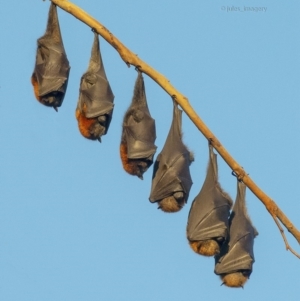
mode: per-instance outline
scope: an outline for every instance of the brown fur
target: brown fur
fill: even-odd
[[[126,172],[132,175],[134,175],[139,177],[143,176],[141,174],[140,166],[141,160],[133,160],[128,158],[127,151],[127,145],[125,142],[121,142],[120,147],[120,155],[123,167]]]
[[[85,110],[86,108],[84,104],[83,111],[81,111],[78,109],[76,109],[76,118],[78,121],[78,125],[80,133],[86,138],[89,139],[94,140],[98,140],[96,139],[100,138],[93,134],[95,125],[99,124],[97,118],[87,118],[85,115]]]
[[[238,287],[243,287],[246,282],[248,279],[248,277],[243,275],[241,272],[236,272],[230,274],[222,275],[221,278],[224,284],[229,287],[240,288]]]
[[[183,207],[184,203],[184,200],[181,205],[181,203],[177,202],[176,198],[173,197],[175,196],[170,196],[166,198],[165,198],[160,201],[159,202],[159,209],[160,209],[165,212],[168,213],[178,212]]]
[[[207,240],[203,241],[189,241],[189,243],[192,249],[197,253],[204,256],[215,256],[213,255],[219,254],[220,250],[219,244],[214,240]]]
[[[40,96],[39,95],[39,88],[37,80],[35,73],[33,73],[31,78],[31,82],[33,86],[34,92],[36,99],[40,102],[42,102],[42,100]]]

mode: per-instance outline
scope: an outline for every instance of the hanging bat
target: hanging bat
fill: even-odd
[[[237,196],[229,222],[230,229],[229,240],[222,246],[220,255],[216,257],[215,274],[220,275],[224,285],[231,287],[242,287],[249,277],[252,272],[252,266],[255,261],[253,251],[254,239],[258,234],[251,222],[246,209],[245,197],[246,185],[242,182],[238,182]]]
[[[232,201],[228,194],[223,191],[218,181],[218,176],[217,155],[213,152],[213,148],[211,144],[209,144],[209,160],[206,178],[200,192],[193,201],[189,214],[187,226],[187,237],[190,245],[195,252],[205,256],[212,256],[218,254],[220,251],[220,247],[227,238],[228,236],[228,219],[232,205]]]
[[[192,183],[189,167],[192,161],[194,160],[193,155],[182,142],[181,123],[182,111],[178,109],[177,104],[174,102],[173,118],[170,130],[164,146],[161,152],[158,156],[154,165],[151,191],[149,199],[151,203],[158,202],[158,208],[165,212],[176,212],[180,210],[187,201]]]
[[[106,134],[108,130],[112,117],[114,104],[113,103],[114,97],[109,83],[107,79],[100,52],[98,34],[94,31],[94,40],[88,70],[81,78],[79,99],[76,110],[76,116],[80,133],[86,138],[92,140],[97,140],[101,142],[101,136]]]
[[[120,149],[120,155],[124,170],[129,174],[138,176],[141,179],[143,179],[143,173],[153,164],[153,157],[157,147],[155,145],[156,134],[155,121],[151,116],[148,108],[143,78],[142,73],[138,71],[138,76],[135,84],[133,98],[130,106],[124,116]]]
[[[57,108],[61,106],[67,89],[68,80],[70,68],[68,60],[65,51],[60,30],[56,7],[53,3],[51,3],[49,13],[47,27],[45,34],[37,40],[38,47],[37,48],[36,61],[34,71],[32,75],[31,80],[33,86],[36,99],[41,103],[47,106],[52,107],[57,111]]]

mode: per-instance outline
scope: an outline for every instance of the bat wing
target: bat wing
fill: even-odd
[[[85,114],[86,118],[91,118],[98,117],[105,114],[105,115],[109,116],[109,120],[111,120],[114,104],[113,105],[114,96],[109,83],[107,79],[100,51],[98,35],[95,31],[94,40],[89,66],[87,72],[83,75],[81,79],[79,100],[78,101],[78,107],[82,112],[84,107]],[[107,124],[108,129],[109,124]]]
[[[189,153],[183,153],[177,154],[177,156],[171,161],[167,154],[162,153],[157,157],[153,173],[154,175],[152,182],[152,187],[151,191],[150,200],[153,203],[172,195],[176,192],[184,192],[187,196],[192,185],[192,181],[189,170]]]
[[[139,72],[135,85],[134,94],[131,104],[125,115],[123,125],[123,140],[125,140],[127,144],[127,155],[129,159],[133,159],[148,158],[152,161],[157,148],[154,143],[156,138],[156,134],[155,121],[151,116],[149,110],[146,97],[143,77],[141,72]]]
[[[136,122],[132,116],[128,118],[126,127],[124,125],[128,151],[128,158],[132,159],[147,158],[153,160],[154,153],[156,152],[156,147],[154,143],[156,135],[155,134],[155,121],[149,114],[145,113],[143,115],[143,119],[140,123]]]
[[[174,103],[173,119],[167,139],[163,148],[156,161],[153,172],[151,193],[149,198],[150,202],[158,202],[163,199],[173,195],[179,192],[183,194],[185,198],[186,203],[192,183],[189,167],[192,161],[190,152],[182,142],[181,131],[181,121],[182,111],[178,109],[177,105]]]
[[[76,116],[81,134],[88,139],[101,141],[101,136],[106,134],[108,130],[112,117],[114,105],[113,102],[114,96],[109,83],[107,79],[100,51],[98,34],[95,31],[94,38],[88,70],[83,75],[81,79],[79,97],[76,112]]]
[[[61,35],[57,14],[56,6],[52,3],[51,4],[49,14],[47,27],[45,35],[38,39],[37,43],[38,45],[35,66],[33,76],[37,82],[38,86],[38,97],[40,97],[46,105],[58,107],[61,106],[67,87],[69,73],[70,69],[69,62],[66,55]]]
[[[253,252],[254,238],[258,234],[251,222],[246,210],[245,199],[245,193],[246,187],[244,183],[238,181],[238,190],[237,197],[230,219],[230,239],[228,245],[221,249],[220,257],[216,259],[215,274],[227,274],[242,271],[246,271],[249,276],[252,271],[252,265],[255,261]]]
[[[156,136],[155,120],[151,117],[147,103],[144,82],[142,74],[139,70],[135,86],[132,101],[124,117],[122,127],[122,135],[120,147],[120,155],[124,170],[130,174],[138,176],[141,179],[143,179],[143,173],[146,172],[153,162],[153,157],[156,150],[155,142]]]
[[[252,265],[254,262],[253,248],[253,244],[254,238],[252,234],[248,232],[244,236],[239,238],[239,240],[229,246],[229,250],[227,254],[222,258],[219,261],[215,268],[216,274],[225,274],[237,272],[243,270],[252,271]]]
[[[187,230],[187,236],[190,241],[198,241],[216,238],[222,238],[224,241],[228,235],[228,220],[229,214],[232,204],[231,198],[223,191],[218,182],[217,156],[213,151],[213,147],[209,144],[209,161],[206,178],[200,192],[199,193],[194,200],[191,207],[188,219]]]

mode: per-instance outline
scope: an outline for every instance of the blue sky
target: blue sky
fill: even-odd
[[[225,288],[213,272],[214,264],[213,259],[203,258],[193,253],[186,242],[185,231],[189,207],[202,186],[208,160],[207,142],[183,113],[184,142],[195,153],[195,161],[191,167],[193,184],[187,205],[177,214],[164,214],[148,201],[150,192],[152,169],[145,173],[143,181],[124,173],[119,156],[122,118],[131,100],[136,73],[133,67],[128,68],[115,50],[101,38],[100,45],[106,72],[115,96],[115,107],[112,121],[107,135],[103,137],[102,144],[84,139],[78,131],[75,110],[78,98],[80,77],[87,69],[94,34],[87,26],[62,10],[58,11],[65,48],[71,67],[67,93],[59,112],[41,105],[35,100],[30,82],[35,60],[36,40],[44,33],[50,1],[22,1],[7,1],[1,5],[0,92],[0,192],[0,299],[7,301],[103,300],[110,301],[137,300],[149,301],[160,300],[236,300],[299,300],[299,260],[286,250],[278,229],[262,204],[251,192],[247,190],[247,201],[249,214],[260,235],[255,240],[254,252],[256,260],[251,278],[243,290]],[[117,1],[75,0],[76,4],[96,18],[142,59],[167,77],[176,88],[189,98],[190,103],[225,147],[260,187],[274,200],[298,228],[300,207],[298,187],[300,163],[299,123],[300,111],[300,34],[300,1],[195,1]],[[149,108],[156,121],[158,154],[162,148],[170,126],[172,114],[172,99],[145,75],[145,84]],[[220,182],[223,188],[235,199],[236,181],[227,165],[218,157]],[[288,233],[290,244],[300,253],[300,247]],[[265,11],[249,11],[244,7],[265,8]]]

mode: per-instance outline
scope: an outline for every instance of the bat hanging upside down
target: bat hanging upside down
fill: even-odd
[[[223,191],[218,181],[218,176],[217,155],[213,152],[213,148],[211,144],[209,144],[209,162],[207,170],[206,178],[199,193],[193,201],[189,214],[187,228],[187,238],[192,249],[197,253],[206,256],[213,256],[219,254],[221,245],[226,241],[229,235],[228,224],[228,220],[231,208],[233,203],[229,195]]]
[[[191,187],[193,183],[191,177],[189,167],[194,159],[193,155],[182,142],[181,121],[182,115],[182,111],[178,109],[176,102],[173,100],[173,118],[171,127],[164,146],[161,152],[157,157],[153,170],[152,185],[149,199],[151,203],[158,202],[158,208],[165,212],[176,212],[180,210],[187,201]]]
[[[215,273],[220,276],[224,285],[231,287],[243,287],[243,286],[250,276],[252,272],[252,266],[255,260],[253,251],[254,239],[258,234],[257,230],[254,227],[247,213],[245,198],[246,185],[242,182],[238,182],[237,186],[237,197],[230,217],[229,224],[230,229],[229,238],[222,246],[220,254],[215,257],[216,264],[215,265]]]
[[[48,19],[47,28],[45,34],[37,40],[38,47],[37,50],[35,67],[31,78],[31,82],[33,86],[36,99],[41,103],[47,106],[52,107],[57,111],[57,108],[61,106],[66,92],[70,68],[68,60],[65,51],[61,35],[57,13],[56,6],[51,2]]]
[[[152,164],[154,155],[156,151],[156,147],[154,143],[156,138],[155,120],[151,117],[147,103],[144,82],[142,74],[139,70],[138,72],[138,76],[135,83],[134,92],[131,104],[126,112],[123,120],[122,133],[120,148],[120,155],[124,170],[128,173],[143,179],[143,175]]]
[[[87,72],[82,75],[80,86],[80,93],[76,111],[76,116],[80,133],[86,138],[92,140],[99,140],[101,143],[101,136],[106,134],[108,130],[112,117],[114,103],[113,105],[114,96],[106,76],[100,52],[98,35],[95,31],[94,35],[94,39],[91,56]]]

